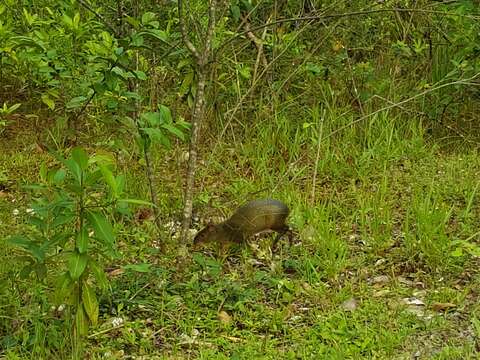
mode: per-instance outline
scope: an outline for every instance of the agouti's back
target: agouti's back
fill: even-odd
[[[287,206],[280,201],[272,199],[264,199],[260,200],[253,200],[240,207],[228,220],[216,225],[210,224],[198,233],[194,240],[194,244],[198,244],[209,241],[220,242],[240,242],[245,241],[248,237],[266,230],[272,230],[282,234],[289,230],[289,228],[285,221],[289,214],[289,210]]]

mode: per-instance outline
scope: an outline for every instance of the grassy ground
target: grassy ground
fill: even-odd
[[[359,359],[477,359],[477,337],[480,332],[478,295],[480,290],[478,272],[479,211],[478,194],[480,159],[473,147],[443,148],[436,139],[427,138],[419,120],[394,118],[391,114],[381,115],[329,136],[334,131],[352,120],[332,112],[311,111],[294,120],[287,114],[277,116],[274,120],[256,119],[251,127],[205,143],[198,179],[199,188],[195,209],[202,221],[228,214],[238,205],[253,198],[272,197],[285,201],[291,208],[290,222],[297,234],[293,246],[283,243],[276,255],[270,253],[267,239],[253,239],[251,246],[234,249],[228,258],[216,258],[208,249],[192,254],[181,267],[175,262],[176,236],[164,227],[168,250],[164,256],[153,246],[156,236],[152,222],[125,221],[116,225],[121,257],[106,264],[112,288],[100,297],[101,324],[90,331],[86,352],[91,359],[163,358],[236,359]],[[18,277],[21,261],[18,250],[6,245],[3,238],[25,229],[22,224],[29,200],[19,183],[38,181],[39,163],[54,161],[34,145],[32,132],[27,129],[9,134],[0,151],[0,240],[0,332],[3,338],[0,353],[5,359],[68,358],[71,344],[69,318],[55,306],[50,295],[54,280],[41,283]],[[166,224],[180,215],[182,154],[179,150],[155,154],[156,179]],[[118,171],[127,171],[127,189],[136,196],[146,195],[146,182],[138,181],[142,168],[132,158],[120,153]],[[133,263],[151,263],[150,270],[144,274],[121,266]],[[116,150],[111,144],[99,142],[88,149]]]

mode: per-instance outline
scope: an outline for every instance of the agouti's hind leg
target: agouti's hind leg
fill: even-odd
[[[277,249],[276,248],[278,241],[286,235],[287,235],[289,242],[290,247],[292,244],[292,232],[289,226],[285,226],[285,227],[275,231],[278,233],[274,240],[272,246],[272,250],[273,252]]]

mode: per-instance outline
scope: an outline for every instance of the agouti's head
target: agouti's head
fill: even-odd
[[[215,227],[214,223],[210,223],[206,225],[207,226],[197,233],[194,239],[193,244],[194,249],[198,248],[199,247],[204,243],[208,242],[209,238],[209,235],[214,231]]]

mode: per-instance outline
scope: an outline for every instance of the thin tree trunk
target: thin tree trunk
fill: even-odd
[[[184,196],[184,205],[181,234],[181,241],[184,246],[188,241],[188,234],[190,226],[193,206],[194,182],[197,163],[197,149],[199,134],[204,115],[205,101],[205,90],[207,74],[207,66],[211,48],[213,33],[215,26],[215,13],[217,0],[210,0],[209,5],[209,19],[206,31],[205,41],[200,53],[190,40],[185,24],[183,10],[183,0],[178,0],[179,25],[183,41],[195,61],[197,73],[197,88],[192,116],[191,133],[188,164]]]
[[[193,210],[193,199],[195,175],[198,154],[197,149],[198,140],[201,124],[204,114],[204,101],[206,77],[205,69],[199,69],[198,73],[197,90],[195,98],[195,104],[192,117],[191,136],[189,150],[188,168],[187,169],[185,190],[184,197],[184,207],[182,223],[182,240],[185,244],[188,239],[188,231],[190,226],[192,210]]]

